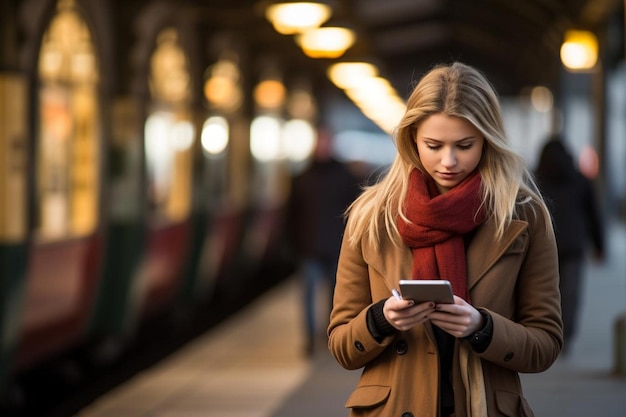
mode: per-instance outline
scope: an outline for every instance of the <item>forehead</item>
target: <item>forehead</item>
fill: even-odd
[[[458,140],[477,136],[482,137],[479,130],[475,126],[465,119],[460,117],[444,115],[445,114],[435,114],[423,120],[417,127],[417,134],[418,138],[441,140]]]

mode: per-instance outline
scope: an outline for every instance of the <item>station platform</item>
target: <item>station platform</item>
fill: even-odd
[[[300,289],[297,275],[293,276],[262,295],[236,314],[158,363],[110,391],[82,409],[77,415],[81,417],[206,417],[304,417],[313,416],[340,417],[349,415],[343,404],[356,384],[360,372],[343,370],[330,356],[321,337],[317,351],[310,357],[304,356],[301,323]],[[586,272],[578,335],[567,355],[561,357],[547,372],[522,376],[525,393],[536,415],[553,417],[626,416],[626,376],[615,373],[615,324],[618,317],[626,312],[626,227],[620,221],[609,228],[609,252],[603,263],[589,262]]]

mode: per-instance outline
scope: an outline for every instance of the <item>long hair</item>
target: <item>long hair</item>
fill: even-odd
[[[523,160],[509,145],[505,134],[498,97],[494,89],[484,75],[473,67],[457,62],[450,65],[437,65],[419,81],[408,99],[406,111],[395,132],[394,138],[398,151],[395,159],[386,175],[376,184],[366,188],[360,196],[348,209],[346,213],[350,218],[347,230],[351,244],[357,244],[365,234],[374,246],[380,241],[380,231],[383,227],[390,239],[398,245],[401,241],[397,227],[397,219],[400,215],[407,221],[403,208],[408,186],[410,172],[416,168],[426,173],[419,157],[415,140],[420,123],[431,115],[440,114],[462,118],[468,121],[483,134],[485,141],[482,155],[478,168],[482,177],[482,201],[488,216],[497,224],[496,239],[501,238],[507,226],[518,214],[519,206],[535,201],[545,215],[550,216],[534,181]],[[531,204],[532,212],[536,205]]]

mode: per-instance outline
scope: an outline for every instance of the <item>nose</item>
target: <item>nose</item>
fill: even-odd
[[[441,164],[445,167],[453,167],[456,165],[457,161],[456,154],[454,150],[455,149],[446,149],[448,150],[444,150],[444,152],[442,156]]]

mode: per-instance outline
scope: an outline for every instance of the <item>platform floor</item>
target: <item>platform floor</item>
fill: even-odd
[[[338,366],[328,353],[322,339],[315,354],[307,359],[302,353],[302,341],[300,299],[298,282],[295,276],[260,297],[241,311],[167,358],[104,395],[78,413],[80,417],[302,417],[316,416],[337,417],[349,415],[343,404],[358,380],[359,371],[347,371]],[[579,334],[567,357],[561,357],[550,370],[540,374],[522,376],[526,395],[537,416],[562,417],[622,417],[626,416],[626,377],[614,374],[615,354],[614,326],[618,317],[626,312],[626,229],[621,222],[610,228],[609,254],[603,264],[589,263],[587,270]]]

